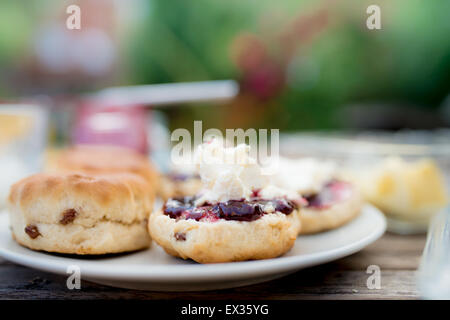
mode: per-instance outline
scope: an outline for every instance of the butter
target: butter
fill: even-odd
[[[413,220],[425,220],[442,208],[446,206],[448,202],[448,197],[443,174],[434,161],[430,159],[423,159],[412,162],[408,162],[400,158],[388,158],[378,165],[371,169],[357,176],[357,183],[360,188],[365,199],[381,209],[385,214]]]

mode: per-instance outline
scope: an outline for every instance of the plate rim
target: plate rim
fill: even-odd
[[[362,211],[368,211],[380,220],[378,226],[356,242],[332,249],[299,256],[299,255],[259,260],[225,263],[207,264],[149,265],[145,268],[140,264],[125,264],[115,265],[111,268],[106,268],[95,261],[82,261],[80,267],[83,278],[123,281],[134,281],[139,280],[149,282],[176,282],[181,280],[189,282],[215,280],[220,277],[221,281],[260,277],[277,272],[281,273],[305,268],[329,262],[354,254],[381,237],[386,230],[386,219],[381,211],[372,205],[365,204]],[[48,253],[36,251],[23,247],[21,247],[43,256],[34,257],[7,249],[4,244],[0,243],[0,256],[9,261],[35,269],[58,274],[67,274],[66,270],[69,265],[76,265],[80,260],[75,257],[60,257],[52,255],[53,260],[46,260],[45,257]],[[0,220],[9,219],[7,212],[0,212]],[[0,226],[0,233],[4,227],[8,230],[8,226]],[[152,246],[158,244],[152,243]]]

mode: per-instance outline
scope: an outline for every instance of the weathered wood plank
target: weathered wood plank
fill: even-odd
[[[411,299],[419,296],[414,284],[415,271],[382,271],[381,278],[381,290],[367,289],[366,282],[369,275],[362,271],[333,271],[335,265],[331,264],[319,270],[315,268],[302,271],[281,279],[257,285],[218,291],[177,293],[157,292],[149,292],[111,288],[84,281],[81,290],[68,290],[65,285],[66,277],[52,275],[27,269],[21,273],[23,280],[19,282],[8,278],[17,271],[0,269],[2,285],[0,289],[1,298],[54,299],[66,298],[75,299],[103,299],[107,298],[122,299],[227,299],[235,300],[246,299],[351,299],[359,298],[364,299]]]
[[[420,297],[415,286],[415,273],[425,242],[425,236],[401,236],[386,234],[380,240],[358,253],[328,264],[300,271],[284,278],[261,284],[239,288],[218,291],[175,293],[128,290],[108,287],[88,282],[82,282],[82,290],[67,290],[65,277],[51,274],[16,265],[0,258],[0,299],[194,299],[221,299],[230,300],[253,299],[416,299]],[[371,263],[381,267],[381,290],[368,290],[366,283],[368,276],[366,269]]]

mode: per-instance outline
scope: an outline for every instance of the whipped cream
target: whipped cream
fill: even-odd
[[[271,176],[272,182],[275,186],[295,191],[303,195],[319,192],[324,186],[329,181],[336,177],[336,166],[333,162],[325,161],[321,161],[311,158],[292,159],[280,158],[278,166],[278,172]]]
[[[268,177],[261,174],[261,169],[256,160],[250,156],[250,147],[245,144],[241,144],[235,147],[224,147],[224,143],[222,140],[214,139],[199,146],[196,152],[195,161],[204,189],[202,194],[196,201],[196,205],[200,205],[206,202],[210,203],[223,202],[230,200],[246,199],[247,201],[252,195],[254,190],[259,190],[265,187],[269,182]]]
[[[264,199],[285,198],[293,200],[297,199],[300,200],[299,197],[300,199],[299,193],[294,190],[290,190],[278,187],[279,186],[272,185],[270,184],[258,191],[258,196]],[[298,201],[301,202],[303,201]]]

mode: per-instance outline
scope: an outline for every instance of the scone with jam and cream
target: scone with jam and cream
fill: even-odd
[[[152,237],[168,254],[185,259],[191,259],[201,263],[214,263],[273,258],[281,255],[290,250],[294,243],[300,228],[298,208],[303,200],[297,193],[289,192],[269,184],[267,177],[262,174],[259,165],[249,154],[249,146],[242,144],[236,147],[224,148],[220,140],[213,140],[200,146],[197,155],[197,165],[204,189],[195,196],[169,199],[160,211],[152,214],[149,220],[149,231]]]
[[[300,218],[302,227],[301,234],[308,234],[315,233],[336,228],[350,221],[360,213],[363,203],[360,193],[354,185],[341,179],[335,164],[331,162],[321,161],[311,158],[291,159],[281,158],[277,174],[273,176],[273,183],[286,189],[295,191],[307,200],[307,204],[302,208]]]
[[[195,165],[184,164],[186,165],[172,165],[169,172],[162,176],[162,181],[159,190],[159,194],[163,200],[167,200],[171,198],[176,198],[194,195],[201,189],[202,185],[201,180],[199,175],[196,171]]]

